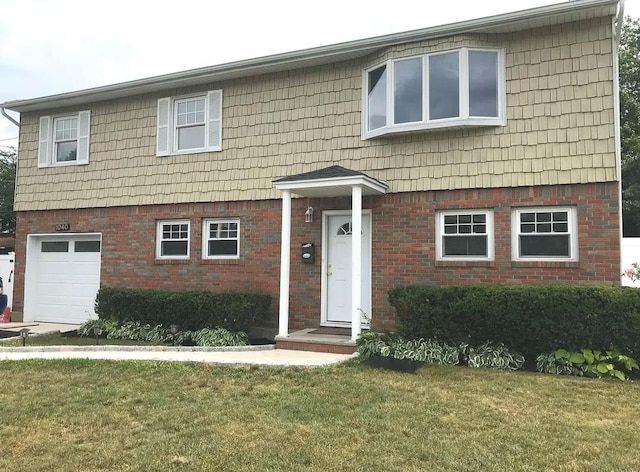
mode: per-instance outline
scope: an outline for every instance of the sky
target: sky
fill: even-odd
[[[143,0],[111,0],[107,2],[80,0],[0,0],[0,102],[45,96],[201,67],[439,25],[558,3],[564,0],[378,0],[325,0],[314,2],[299,0],[242,0],[230,1],[181,0],[175,3]],[[0,115],[0,150],[17,144],[18,128]],[[640,19],[640,0],[626,0],[624,14]]]

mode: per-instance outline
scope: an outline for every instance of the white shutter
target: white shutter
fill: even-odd
[[[77,164],[89,164],[89,149],[90,127],[90,111],[82,111],[78,113],[78,133],[77,156],[76,160]]]
[[[165,156],[170,154],[170,108],[171,98],[162,98],[158,100],[157,117],[157,141],[156,156]]]
[[[207,148],[211,151],[220,151],[222,148],[221,142],[222,138],[222,90],[214,90],[207,93],[208,108],[207,131]]]
[[[50,116],[40,116],[39,135],[38,164],[38,168],[47,167],[50,163],[49,155],[51,151],[49,143],[51,142],[52,137],[52,133],[50,129],[52,125],[52,120]]]

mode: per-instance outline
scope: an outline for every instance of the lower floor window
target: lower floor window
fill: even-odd
[[[239,251],[240,233],[239,220],[235,219],[224,220],[218,219],[208,219],[204,221],[203,230],[203,258],[208,259],[230,259],[239,258]]]
[[[172,221],[159,221],[157,228],[157,239],[156,258],[162,258],[185,259],[189,257],[189,242],[190,224],[188,220],[174,220]]]
[[[439,212],[437,216],[437,224],[436,235],[438,259],[488,260],[494,259],[493,228],[493,213],[488,210],[457,210]]]
[[[542,208],[523,208],[514,210],[512,217],[512,237],[513,259],[540,260],[577,260],[577,229],[575,208],[569,207],[544,207]]]

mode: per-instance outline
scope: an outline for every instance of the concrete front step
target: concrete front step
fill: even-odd
[[[276,345],[276,349],[282,349],[339,354],[353,354],[355,351],[355,342],[351,341],[349,336],[326,334],[318,334],[312,333],[317,329],[311,328],[289,333],[289,335],[284,337],[278,336],[275,337]]]
[[[351,346],[347,345],[339,345],[322,343],[299,341],[294,341],[276,340],[276,349],[298,350],[300,351],[317,352],[337,354],[353,354],[355,351],[355,345]]]

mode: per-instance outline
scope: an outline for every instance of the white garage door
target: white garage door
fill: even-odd
[[[81,323],[95,316],[94,307],[96,294],[100,285],[100,277],[101,243],[99,235],[78,235],[71,237],[33,237],[30,248],[32,252],[27,270],[28,281],[25,296],[25,320],[62,323]]]

